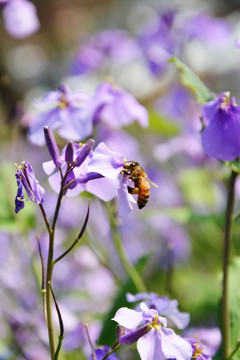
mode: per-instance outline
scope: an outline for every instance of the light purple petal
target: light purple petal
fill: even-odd
[[[33,3],[25,0],[12,0],[7,2],[3,10],[3,16],[6,30],[8,34],[15,38],[23,38],[33,34],[38,30],[40,26],[36,11],[36,8]]]
[[[123,326],[129,329],[136,329],[142,320],[142,313],[134,310],[124,307],[119,309],[112,320],[116,321],[119,325]]]
[[[121,90],[119,90],[114,92],[115,97],[112,102],[105,106],[104,107],[100,114],[101,119],[107,123],[110,126],[114,128],[119,128],[123,126],[126,126],[130,124],[135,120],[137,120],[141,126],[146,127],[148,126],[148,114],[146,109],[142,105],[137,102],[133,96]]]
[[[42,165],[43,168],[46,174],[49,175],[53,173],[53,172],[56,168],[56,167],[53,161],[51,159],[50,161],[44,162]]]
[[[129,214],[133,209],[132,203],[136,203],[136,201],[131,194],[129,194],[127,187],[127,186],[125,183],[121,185],[118,190],[118,194],[119,212],[119,216],[125,216]]]
[[[158,295],[154,294],[156,293],[150,292],[148,293],[139,293],[134,295],[130,293],[127,293],[126,296],[128,302],[135,302],[140,300],[144,301],[146,300],[150,300],[154,298],[158,298]]]
[[[171,300],[168,305],[166,309],[161,313],[161,312],[159,313],[167,317],[172,320],[179,329],[183,329],[188,326],[188,325],[190,321],[190,314],[186,313],[181,313],[178,309],[178,302],[175,300]]]
[[[98,197],[102,200],[105,201],[109,201],[113,199],[116,196],[118,187],[119,187],[119,180],[117,179],[99,178],[101,179],[92,180],[86,183],[85,189],[90,193]]]
[[[120,153],[109,150],[107,146],[103,143],[100,143],[96,148],[94,151],[93,156],[88,165],[88,171],[91,172],[97,172],[108,178],[115,179],[120,175],[121,170],[123,170],[124,160],[124,155]]]
[[[58,103],[60,101],[60,97],[61,95],[60,91],[51,91],[47,93],[42,99],[34,100],[33,103],[36,106],[45,106],[46,104],[53,103]]]
[[[80,141],[85,139],[91,135],[93,131],[93,125],[91,116],[82,108],[76,108],[72,107],[63,109],[60,113],[61,119],[61,126],[58,131],[60,136],[66,139],[70,139],[74,141]]]
[[[178,360],[190,360],[192,356],[192,346],[187,342],[180,337],[181,336],[176,335],[174,331],[170,329],[166,328],[161,328],[160,333],[161,343],[161,347],[163,352],[166,359],[174,359],[174,358]]]
[[[45,111],[39,114],[34,118],[33,119],[30,125],[28,133],[28,136],[31,142],[37,145],[44,145],[45,141],[43,129],[45,126],[49,126],[53,132],[61,125],[61,121],[59,115],[59,109],[55,108],[48,111]]]
[[[158,336],[158,334],[156,330],[152,329],[150,332],[138,340],[137,345],[137,349],[141,358],[141,360],[165,360],[165,358],[161,349],[161,345],[160,340]]]
[[[239,38],[235,40],[235,48],[240,49],[240,38]]]

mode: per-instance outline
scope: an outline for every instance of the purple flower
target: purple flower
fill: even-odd
[[[152,292],[148,293],[141,293],[134,295],[127,293],[127,301],[129,302],[144,301],[150,309],[156,309],[161,316],[165,316],[171,320],[179,329],[184,329],[189,324],[190,320],[190,315],[187,313],[181,313],[178,309],[178,300],[171,300],[166,297],[160,297],[156,294]]]
[[[55,103],[53,107],[38,114],[30,125],[29,130],[29,137],[32,142],[40,145],[44,143],[44,139],[42,131],[43,127],[47,126],[51,127],[52,131],[58,130],[59,135],[63,137],[74,141],[78,140],[82,140],[90,136],[93,130],[93,125],[101,120],[108,124],[111,128],[117,128],[131,124],[136,119],[142,127],[148,126],[148,114],[146,109],[130,94],[120,89],[115,88],[109,81],[100,85],[92,96],[86,94],[81,92],[71,93],[64,85],[60,85],[59,90],[47,93],[43,100],[34,103],[37,105],[48,105]]]
[[[78,74],[82,74],[87,72],[96,70],[103,67],[104,65],[108,65],[109,61],[115,63],[125,63],[132,60],[139,56],[139,49],[137,43],[129,35],[126,31],[118,29],[106,29],[97,32],[87,39],[83,45],[81,45],[74,58],[70,65],[70,73],[74,75]]]
[[[30,200],[35,203],[42,204],[44,200],[43,197],[44,193],[45,193],[44,189],[40,186],[38,181],[36,180],[34,172],[29,162],[26,161],[22,162],[20,166],[17,166],[17,173],[15,174],[17,182],[18,189],[17,190],[17,194],[15,200],[15,212],[17,213],[22,209],[24,208],[24,202],[25,202],[23,189],[25,189],[28,197],[29,198],[25,200],[31,199]]]
[[[35,33],[39,28],[40,26],[36,11],[35,5],[27,0],[10,0],[5,2],[5,5],[3,11],[3,15],[5,28],[9,35],[15,38],[24,38]]]
[[[210,360],[213,358],[210,355],[205,352],[205,346],[201,344],[200,344],[194,339],[189,338],[185,338],[186,341],[190,344],[191,344],[193,352],[192,359],[201,360]]]
[[[215,327],[213,328],[188,328],[184,333],[184,337],[187,338],[194,338],[196,343],[200,343],[205,346],[204,347],[204,353],[208,354],[213,357],[216,353],[221,343],[221,332],[219,328]]]
[[[94,143],[93,140],[89,140],[87,144],[81,145],[73,143],[73,162],[66,180],[66,184],[71,183],[68,190],[68,195],[73,196],[77,195],[84,191],[91,193],[105,201],[109,201],[115,197],[119,186],[119,181],[117,176],[113,176],[109,171],[110,176],[106,177],[100,172],[98,171],[98,162],[93,169],[89,171],[88,164],[93,157],[93,153],[92,148]],[[49,177],[49,182],[52,188],[57,192],[59,191],[61,184],[61,176],[59,170]],[[44,171],[49,175],[53,173],[56,168],[52,160],[43,164]],[[68,166],[65,160],[65,154],[67,147],[65,147],[62,152],[61,158],[62,160],[62,171],[64,175]],[[98,144],[100,148],[105,144]],[[113,173],[117,170],[112,167]],[[97,151],[98,154],[98,148],[96,148]]]
[[[93,120],[95,124],[101,120],[114,129],[129,125],[135,120],[143,127],[148,127],[148,113],[144,106],[143,106],[130,94],[123,90],[118,88],[110,82],[104,82],[97,88],[94,95],[93,94],[92,102],[96,109],[95,115]]]
[[[205,42],[211,43],[211,44],[215,45],[218,43],[223,43],[230,36],[232,31],[231,27],[229,23],[223,19],[211,17],[211,16],[205,13],[199,13],[184,21],[183,28],[186,38],[192,39],[196,38]]]
[[[231,161],[240,156],[240,107],[236,103],[235,98],[231,97],[229,92],[221,93],[219,99],[211,101],[205,104],[203,108],[203,115],[206,125],[207,125],[202,134],[202,143],[204,152],[209,156],[224,161]]]
[[[139,37],[139,44],[148,63],[150,69],[153,74],[157,76],[162,74],[166,67],[168,59],[174,54],[179,46],[179,31],[174,30],[176,15],[177,17],[177,13],[172,11],[167,11],[167,12],[160,14],[153,20],[149,23],[144,26]]]
[[[82,92],[71,93],[62,83],[57,91],[47,93],[41,101],[36,101],[35,104],[40,106],[53,105],[51,108],[40,113],[34,118],[29,128],[29,137],[32,142],[39,145],[44,145],[44,140],[43,131],[44,126],[49,126],[53,131],[58,130],[58,132],[63,138],[75,140],[81,140],[86,138],[92,134],[92,127],[91,114],[86,105],[90,97],[86,94]]]
[[[95,352],[96,360],[102,360],[103,357],[111,350],[110,347],[106,346],[102,346],[95,350]],[[118,358],[114,353],[109,356],[108,357],[109,360],[118,360]],[[88,359],[89,360],[93,360],[93,355],[90,355]]]
[[[145,303],[141,303],[140,307],[142,311],[138,312],[134,310],[126,308],[120,308],[113,319],[115,321],[122,327],[122,335],[119,339],[120,344],[125,345],[131,344],[132,340],[137,342],[137,348],[142,360],[151,360],[158,359],[162,360],[166,359],[189,360],[192,358],[192,348],[190,344],[177,335],[175,333],[172,329],[167,328],[167,323],[166,319],[158,315],[158,311],[154,309],[149,309]]]
[[[89,161],[88,168],[87,166],[89,172],[98,173],[107,178],[112,179],[118,179],[119,183],[116,195],[118,195],[119,207],[119,216],[124,216],[133,210],[132,203],[136,203],[133,197],[129,194],[127,186],[131,184],[131,181],[125,176],[121,175],[122,170],[123,171],[126,160],[123,154],[109,150],[107,146],[103,143],[100,143],[93,153],[93,158]],[[93,185],[91,181],[88,185]]]

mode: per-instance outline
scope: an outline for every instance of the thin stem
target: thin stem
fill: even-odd
[[[52,227],[47,226],[49,234],[49,239],[48,258],[47,263],[46,286],[46,302],[47,324],[48,332],[50,348],[51,355],[51,359],[54,360],[55,356],[55,347],[54,330],[52,316],[52,289],[51,291],[52,283],[52,277],[54,264],[53,260],[54,252],[54,243],[55,229],[58,217],[62,199],[64,195],[63,189],[65,185],[65,183],[68,173],[68,168],[62,180],[60,191],[58,197],[54,215],[52,225]],[[61,176],[62,178],[62,173],[60,169]]]
[[[56,259],[53,261],[53,265],[54,265],[69,253],[80,241],[85,231],[88,221],[89,217],[90,203],[89,203],[87,212],[83,226],[78,236],[67,250],[61,255]]]
[[[143,282],[141,277],[135,268],[131,263],[129,259],[123,246],[122,239],[120,235],[118,227],[116,221],[117,221],[115,213],[115,218],[112,214],[112,212],[108,211],[110,222],[112,233],[113,241],[116,249],[123,265],[129,277],[132,281],[135,287],[138,292],[146,292],[147,290]]]
[[[234,349],[230,355],[227,360],[233,359],[232,358],[236,353],[239,349],[240,347],[240,342],[239,340],[235,349]]]
[[[236,179],[238,174],[232,170],[231,174],[229,184],[227,204],[226,211],[225,230],[224,239],[223,262],[223,274],[222,297],[222,333],[223,351],[224,359],[228,359],[230,340],[229,342],[230,336],[230,323],[229,314],[228,291],[229,266],[231,243],[231,236],[233,219],[234,197],[234,187]]]
[[[59,337],[58,340],[58,344],[56,352],[54,356],[54,360],[57,360],[59,355],[62,344],[62,342],[64,338],[64,327],[62,318],[60,310],[54,294],[52,289],[51,287],[51,292],[53,297],[56,309],[59,321],[60,331]]]
[[[48,219],[45,212],[44,208],[42,204],[39,204],[39,207],[42,213],[45,224],[48,231],[49,234],[51,230]]]
[[[42,282],[41,287],[43,302],[43,309],[46,325],[47,323],[46,304],[46,273],[44,261],[42,252],[41,247],[41,245],[38,237],[37,234],[35,236],[37,241],[39,253],[40,258],[41,262],[42,276]]]
[[[103,360],[107,359],[109,356],[121,347],[121,344],[118,344],[118,345],[110,350],[102,359]]]
[[[87,336],[90,347],[91,347],[92,357],[93,360],[97,360],[96,357],[96,355],[95,350],[90,337],[87,324],[84,324],[85,329]]]
[[[54,249],[54,233],[52,230],[49,236],[49,244],[48,259],[47,266],[46,297],[46,302],[47,322],[49,340],[51,355],[51,359],[53,360],[55,355],[55,349],[54,332],[52,316],[52,310],[51,297],[52,299],[51,290],[52,277],[53,269],[53,264],[52,264]]]

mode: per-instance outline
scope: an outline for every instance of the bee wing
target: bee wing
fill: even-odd
[[[144,177],[145,180],[152,186],[156,188],[158,188],[158,185],[152,181],[147,177]]]

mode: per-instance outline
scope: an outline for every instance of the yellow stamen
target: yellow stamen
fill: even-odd
[[[158,330],[160,330],[161,326],[158,322],[158,315],[156,315],[152,323],[151,324],[152,327]]]
[[[64,94],[62,94],[61,97],[59,104],[59,107],[61,110],[67,107],[68,103],[66,99]]]
[[[194,359],[198,357],[202,357],[202,350],[199,345],[200,344],[194,343],[194,345],[196,348],[192,357],[192,359]]]

